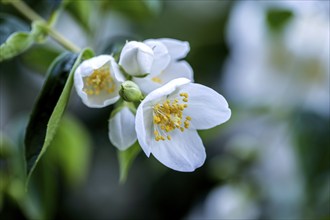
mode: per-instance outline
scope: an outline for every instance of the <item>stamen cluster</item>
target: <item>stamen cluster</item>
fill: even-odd
[[[88,77],[84,77],[84,86],[83,90],[86,94],[91,95],[98,95],[103,91],[107,93],[112,93],[116,90],[116,85],[108,67],[105,66],[101,68],[94,70],[92,74]]]
[[[178,98],[171,100],[167,99],[161,104],[157,103],[153,108],[153,121],[155,125],[154,135],[156,141],[163,140],[171,140],[171,136],[163,134],[178,129],[182,132],[190,127],[190,123],[191,117],[189,116],[183,117],[183,113],[184,109],[188,107],[188,93],[180,93],[181,101],[184,103],[180,103]]]

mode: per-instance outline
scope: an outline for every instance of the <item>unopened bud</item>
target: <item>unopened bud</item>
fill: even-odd
[[[125,100],[125,101],[130,102],[140,101],[143,97],[142,93],[138,86],[138,85],[133,82],[128,80],[128,81],[123,82],[119,91],[120,96]]]

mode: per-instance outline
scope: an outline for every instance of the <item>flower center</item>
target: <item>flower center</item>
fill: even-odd
[[[93,72],[90,76],[86,77],[84,77],[84,86],[83,90],[86,94],[91,95],[98,95],[103,91],[107,93],[112,93],[116,90],[116,85],[112,77],[108,66],[106,65],[105,65],[100,68],[93,71]]]
[[[173,100],[166,99],[163,103],[159,104],[159,103],[153,106],[153,121],[155,125],[154,134],[156,141],[163,140],[171,140],[171,136],[167,134],[167,133],[172,131],[178,129],[182,132],[190,126],[191,117],[189,116],[184,117],[183,114],[184,109],[188,107],[188,93],[180,93],[181,102],[176,98]]]

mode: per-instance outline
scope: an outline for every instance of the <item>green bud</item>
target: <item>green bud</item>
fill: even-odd
[[[142,100],[143,96],[141,91],[138,86],[138,85],[131,81],[127,80],[121,84],[121,89],[120,87],[119,93],[120,95],[123,99],[124,100],[128,102],[133,102]]]
[[[44,43],[47,37],[47,29],[46,26],[48,25],[44,23],[46,22],[40,21],[34,21],[32,24],[32,29],[31,34],[33,37],[35,42],[40,43]]]

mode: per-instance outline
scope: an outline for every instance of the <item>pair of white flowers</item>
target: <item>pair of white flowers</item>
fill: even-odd
[[[173,39],[152,39],[142,42],[131,41],[126,43],[121,52],[118,65],[111,55],[101,55],[82,62],[75,72],[74,81],[77,93],[88,107],[99,108],[113,104],[126,96],[126,90],[137,95],[137,100],[140,102],[136,111],[133,103],[121,102],[113,112],[109,121],[109,136],[111,143],[120,150],[125,150],[134,144],[137,139],[145,154],[149,157],[151,153],[163,164],[175,170],[187,172],[193,171],[204,163],[206,156],[205,149],[196,129],[208,129],[223,123],[230,118],[231,112],[226,101],[220,94],[209,88],[199,84],[192,83],[193,77],[193,71],[189,64],[181,59],[185,58],[190,49],[188,43]],[[134,85],[138,85],[131,90],[123,85]],[[127,84],[126,78],[134,81]],[[138,88],[143,92],[143,97]]]

